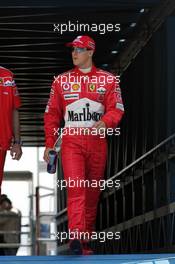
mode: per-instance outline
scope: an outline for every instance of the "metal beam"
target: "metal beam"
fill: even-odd
[[[173,0],[162,0],[161,3],[154,8],[147,14],[145,16],[140,22],[135,31],[135,38],[131,41],[127,43],[125,48],[120,54],[117,58],[117,60],[112,66],[112,67],[118,74],[122,75],[122,73],[126,70],[143,48],[148,42],[151,38],[153,34],[157,31],[169,15],[170,16],[175,10],[175,1]]]

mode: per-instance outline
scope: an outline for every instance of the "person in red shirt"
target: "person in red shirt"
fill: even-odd
[[[6,153],[10,148],[10,154],[14,160],[18,160],[21,158],[22,154],[20,135],[20,131],[19,116],[18,109],[21,105],[20,99],[15,82],[13,78],[13,73],[6,68],[0,67],[0,194],[1,192],[1,187],[3,176],[3,172],[5,161]],[[13,138],[13,143],[12,141]]]
[[[83,187],[79,185],[80,180],[92,182],[96,181],[97,183],[104,178],[104,172],[106,163],[107,151],[107,142],[105,137],[100,137],[100,130],[115,129],[118,125],[124,113],[124,109],[119,85],[116,80],[115,76],[110,73],[97,68],[93,64],[92,57],[95,50],[95,43],[93,39],[88,36],[79,36],[73,42],[66,44],[72,48],[72,57],[75,68],[58,76],[53,82],[49,100],[44,117],[45,128],[46,148],[44,154],[45,161],[49,162],[49,151],[53,149],[57,136],[56,132],[60,127],[60,123],[63,118],[65,122],[64,133],[62,137],[61,154],[64,176],[65,181],[74,180],[75,184],[73,188],[68,184],[67,191],[68,197],[67,201],[68,223],[70,232],[86,233],[90,234],[94,231],[97,207],[100,193],[100,186],[94,187],[91,185]],[[70,240],[70,248],[73,254],[91,254],[92,252],[87,246],[86,240],[76,239]],[[69,134],[69,128],[74,128],[76,134]],[[80,133],[84,127],[86,133]],[[92,133],[92,131],[97,132],[97,134]]]

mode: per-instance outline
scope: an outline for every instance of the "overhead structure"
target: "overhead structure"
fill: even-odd
[[[146,21],[149,13],[156,12],[159,8],[160,0],[135,0],[131,2],[127,0],[119,1],[91,1],[86,2],[78,1],[49,1],[49,3],[45,1],[39,2],[32,1],[26,6],[21,6],[20,1],[11,2],[7,0],[6,5],[0,4],[0,49],[1,65],[10,69],[15,73],[17,83],[23,104],[21,111],[21,132],[23,141],[25,146],[40,146],[44,145],[43,115],[48,98],[53,76],[72,68],[70,54],[64,44],[78,35],[87,34],[91,35],[97,42],[97,49],[95,61],[98,66],[108,70],[125,69],[128,64],[140,50],[149,34],[147,32],[145,38],[145,28],[141,28],[142,21]],[[97,24],[99,29],[98,32],[93,32],[67,31],[61,34],[55,30],[54,24],[65,24],[71,22],[78,26],[80,23],[91,24]],[[120,32],[104,32],[104,24],[112,24],[120,24]],[[131,40],[139,37],[141,38],[140,45],[136,45],[137,41],[133,42],[120,58],[120,54],[131,41]],[[171,4],[170,9],[173,10],[172,5],[172,1],[162,1]],[[116,61],[119,55],[120,65],[116,65]],[[167,7],[166,15],[170,12]]]

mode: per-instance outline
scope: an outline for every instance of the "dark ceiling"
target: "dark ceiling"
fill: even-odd
[[[158,5],[160,1],[156,0],[137,0],[130,1],[122,0],[100,1],[96,0],[82,1],[59,1],[30,1],[30,3],[23,1],[0,1],[0,56],[1,60],[0,65],[9,68],[15,74],[15,78],[22,100],[22,106],[20,110],[21,132],[23,142],[25,146],[40,146],[44,145],[43,115],[48,98],[51,84],[53,76],[72,68],[70,53],[64,44],[72,40],[78,35],[87,34],[94,38],[97,44],[97,51],[94,58],[96,65],[105,69],[110,70],[117,57],[125,47],[126,43],[131,40],[139,22],[145,15]],[[68,31],[61,34],[58,31],[54,32],[54,24],[68,23],[68,21],[77,24],[83,23],[94,24],[120,24],[121,32],[108,32],[104,34],[100,34],[100,32],[85,32],[79,31],[72,32]]]

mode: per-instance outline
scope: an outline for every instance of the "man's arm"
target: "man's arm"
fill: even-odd
[[[19,113],[17,109],[14,109],[13,112],[13,127],[14,141],[12,146],[10,152],[11,155],[14,160],[19,160],[21,158],[22,154],[21,144],[20,131],[20,130]]]
[[[44,153],[44,157],[43,157],[46,162],[49,162],[49,151],[53,149],[54,149],[54,145],[58,137],[57,131],[60,126],[60,122],[61,122],[63,116],[62,109],[62,103],[61,96],[59,88],[59,84],[58,81],[54,81],[52,85],[51,91],[50,94],[50,98],[46,107],[45,113],[44,115],[44,119],[45,139],[45,145],[46,147]]]
[[[120,88],[118,84],[114,82],[109,88],[105,96],[105,113],[101,119],[105,124],[107,128],[116,128],[121,120],[122,117],[124,113],[124,108],[122,100],[121,92]]]
[[[110,86],[105,96],[105,103],[104,101],[105,107],[105,113],[101,119],[101,120],[95,123],[93,127],[94,127],[98,130],[101,128],[113,128],[113,129],[117,127],[124,113],[124,108],[121,95],[121,91],[119,86],[117,83],[113,82]]]

